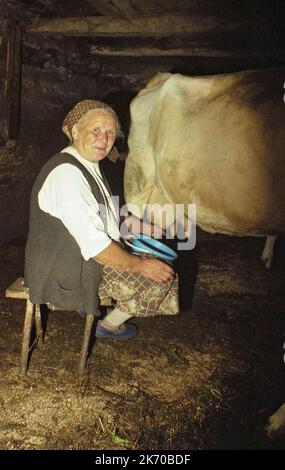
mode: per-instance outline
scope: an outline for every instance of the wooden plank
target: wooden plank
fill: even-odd
[[[5,293],[5,297],[10,298],[24,299],[28,299],[29,295],[29,288],[24,285],[24,281],[23,277],[20,277],[16,279],[16,280],[13,284],[6,289]]]
[[[24,278],[22,277],[18,277],[12,285],[7,288],[5,292],[5,297],[15,298],[22,299],[27,299],[29,294],[29,288],[24,285]],[[103,306],[112,306],[113,303],[111,298],[109,297],[102,297],[104,298],[100,298],[100,305]],[[47,303],[48,308],[51,310],[62,310],[64,309],[51,305],[53,304]]]
[[[22,31],[18,25],[12,24],[9,28],[9,35],[7,45],[6,70],[5,74],[2,107],[3,105],[2,124],[2,131],[4,140],[12,139],[16,139],[18,135],[20,119],[21,82],[22,52]]]
[[[163,57],[167,56],[172,57],[202,57],[233,58],[265,58],[280,57],[280,51],[275,49],[265,50],[259,50],[253,49],[241,50],[217,49],[209,47],[190,47],[170,49],[162,49],[151,47],[126,47],[117,49],[113,47],[92,45],[90,49],[91,54],[103,56],[126,56],[135,57],[139,56],[150,57]]]
[[[122,18],[123,17],[99,16],[75,18],[57,18],[36,20],[28,27],[27,31],[49,34],[56,34],[76,36],[103,36],[116,37],[120,36],[124,37],[129,36],[158,36],[183,35],[197,33],[240,31],[246,31],[249,27],[253,28],[253,21],[244,19],[243,21],[230,21],[220,17],[196,15],[187,16],[177,15],[162,15],[158,16],[145,16]]]

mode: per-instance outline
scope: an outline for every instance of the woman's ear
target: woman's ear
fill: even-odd
[[[78,139],[78,131],[76,123],[73,127],[71,132],[73,141],[77,141]]]

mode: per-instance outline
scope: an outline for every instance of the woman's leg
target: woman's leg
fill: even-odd
[[[99,288],[99,297],[110,296],[118,302],[114,311],[114,320],[117,325],[120,318],[122,324],[125,320],[123,314],[128,315],[126,318],[134,317],[146,317],[158,315],[172,315],[177,314],[179,309],[178,304],[178,284],[177,279],[162,283],[157,283],[146,278],[140,274],[118,271],[104,266],[103,274],[103,278]],[[105,317],[107,322],[112,312]],[[112,323],[111,315],[110,319]]]

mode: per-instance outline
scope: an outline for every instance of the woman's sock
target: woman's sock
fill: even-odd
[[[114,308],[111,312],[107,314],[105,318],[103,320],[99,320],[100,325],[108,329],[118,329],[118,327],[124,323],[124,322],[132,317],[133,316],[129,314],[121,311],[117,308]]]

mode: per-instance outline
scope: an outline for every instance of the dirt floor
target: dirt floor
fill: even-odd
[[[182,280],[182,312],[176,318],[135,319],[139,329],[138,338],[124,342],[99,339],[94,346],[86,373],[80,380],[76,373],[84,324],[84,320],[75,312],[51,312],[48,319],[45,343],[42,349],[33,349],[28,374],[22,379],[17,375],[24,311],[24,301],[4,298],[4,289],[23,273],[24,239],[11,240],[1,251],[0,348],[1,365],[0,388],[0,449],[153,449],[157,450],[224,449],[285,449],[285,437],[271,441],[266,437],[264,429],[268,418],[285,400],[285,366],[284,362],[285,320],[285,240],[278,241],[274,266],[266,271],[260,260],[264,239],[211,236],[200,232],[199,248],[191,259],[183,258],[185,274]]]

